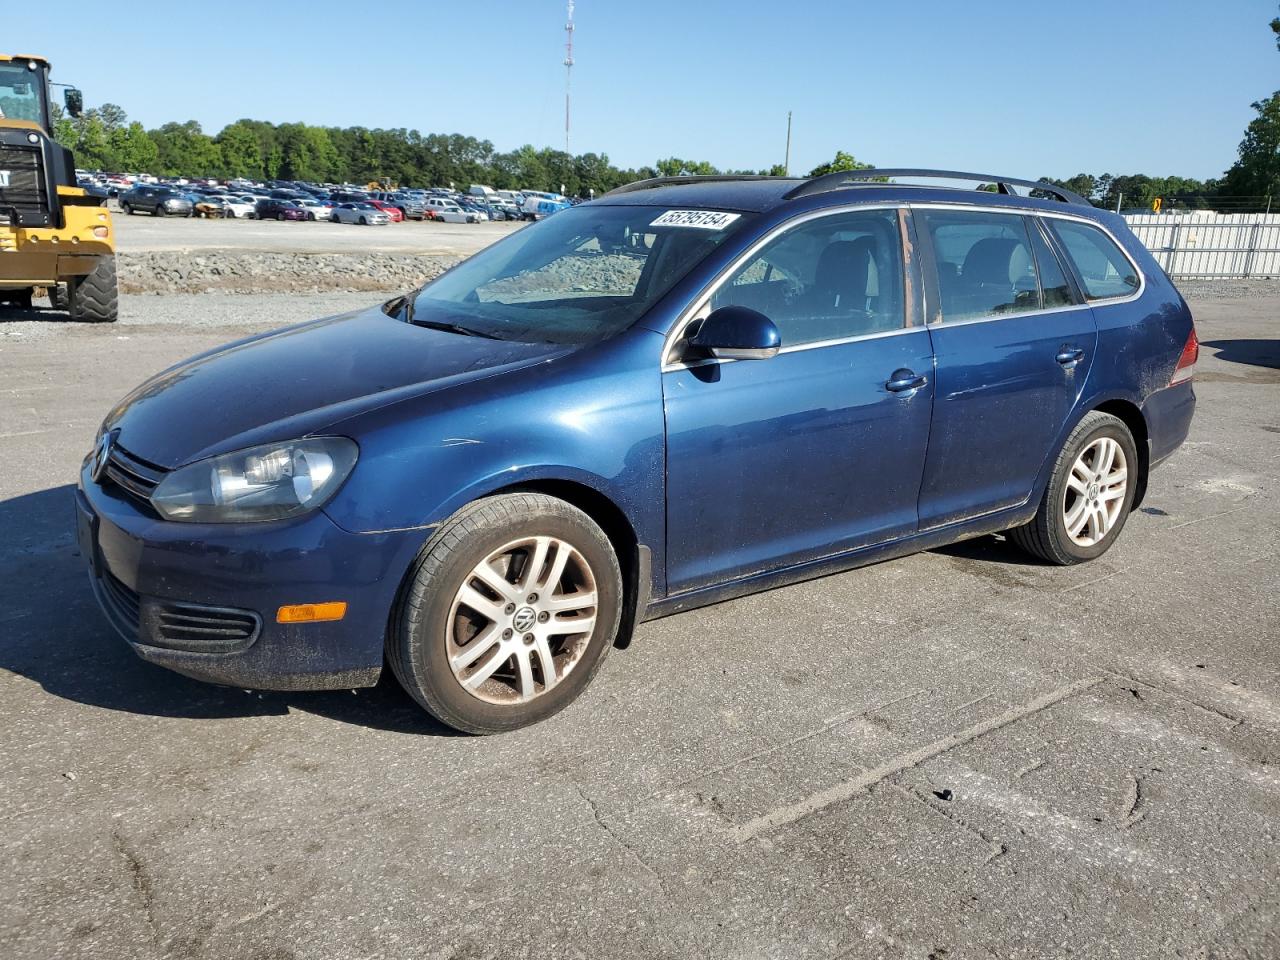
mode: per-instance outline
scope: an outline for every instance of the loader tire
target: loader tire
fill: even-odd
[[[86,322],[115,322],[118,317],[118,296],[115,257],[102,258],[90,273],[82,277],[75,278],[68,282],[68,306],[71,319]]]

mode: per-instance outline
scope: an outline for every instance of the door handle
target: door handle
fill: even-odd
[[[1074,366],[1077,363],[1084,357],[1084,349],[1076,347],[1064,347],[1062,347],[1056,357],[1057,362],[1062,365],[1068,367]]]
[[[894,372],[891,377],[884,385],[889,392],[899,393],[916,390],[926,385],[928,379],[922,375],[918,375],[907,369],[899,369]]]

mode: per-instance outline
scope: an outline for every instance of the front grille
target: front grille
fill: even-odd
[[[152,492],[163,478],[166,471],[130,455],[117,445],[112,448],[103,478],[104,484],[108,482],[115,485],[132,498],[149,506]]]
[[[257,614],[246,610],[148,600],[143,611],[144,630],[142,643],[186,652],[223,653],[237,652],[246,648],[256,640],[262,622]]]
[[[15,218],[19,226],[51,226],[49,199],[43,174],[41,154],[38,146],[25,146],[0,143],[0,171],[4,171],[7,176],[0,176],[1,185],[7,179],[7,186],[0,186],[0,217]]]
[[[137,638],[140,626],[140,600],[138,594],[131,590],[107,571],[103,571],[98,581],[98,593],[103,609],[119,630],[131,638]]]

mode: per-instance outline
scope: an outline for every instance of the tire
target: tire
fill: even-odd
[[[276,220],[280,222],[284,222],[286,218],[283,213],[277,213]]]
[[[1093,560],[1107,551],[1118,537],[1132,508],[1140,467],[1135,441],[1127,426],[1117,417],[1096,410],[1085,415],[1066,440],[1054,465],[1050,481],[1035,516],[1028,524],[1008,531],[1009,538],[1023,550],[1047,562],[1058,565],[1070,565]],[[1068,527],[1068,518],[1080,523],[1077,507],[1085,514],[1084,527],[1073,536]],[[1098,477],[1090,471],[1098,465],[1096,457],[1102,457],[1105,476]],[[1104,453],[1110,448],[1113,453],[1108,461]],[[1122,475],[1122,482],[1111,479]]]
[[[128,204],[121,204],[121,208],[123,212],[127,215],[131,216],[135,214],[135,209]]]
[[[598,525],[582,511],[556,498],[532,492],[489,497],[465,506],[439,528],[411,568],[392,615],[386,654],[397,680],[418,703],[441,722],[464,733],[483,734],[506,732],[544,720],[566,707],[585,689],[602,663],[618,632],[623,603],[622,575],[612,545]],[[579,636],[553,634],[537,625],[565,615],[536,610],[538,604],[573,595],[553,592],[576,580],[576,592],[589,599],[590,631]],[[469,584],[471,594],[491,603],[498,591],[488,587],[491,598],[476,589],[476,571],[483,566],[507,583],[503,593],[521,593],[505,605],[493,605],[494,619],[478,616],[462,599],[463,586]],[[535,537],[550,539],[545,570],[549,577],[567,544],[561,579],[545,585],[542,598],[523,592],[538,583],[542,572],[526,573]],[[493,635],[464,670],[470,683],[483,676],[474,693],[467,689],[451,665],[449,647],[458,658],[470,645],[456,645],[461,631],[475,630],[471,643],[482,643],[492,629]],[[516,583],[485,562],[489,557],[515,546],[508,570],[519,564]],[[543,657],[549,655],[559,676],[548,686]],[[539,691],[532,667],[535,657],[543,684]]]
[[[162,217],[166,216],[166,212],[162,206],[157,206],[153,208],[152,213],[153,216]]]
[[[360,225],[368,225],[368,221],[365,216],[361,216],[359,220]]]
[[[315,222],[317,218],[314,213],[308,213],[307,220],[311,222]]]
[[[68,285],[65,283],[58,283],[48,289],[51,306],[54,310],[61,311],[69,310],[69,300]]]
[[[72,280],[68,282],[68,309],[72,319],[85,322],[115,322],[118,317],[118,296],[115,257],[103,257],[89,274]]]

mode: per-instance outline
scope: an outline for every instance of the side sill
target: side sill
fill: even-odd
[[[641,621],[653,620],[694,609],[864,566],[894,559],[979,536],[1003,531],[1030,521],[1035,512],[1034,506],[1021,505],[944,527],[935,528],[903,538],[797,564],[777,570],[762,572],[725,583],[700,588],[653,601],[649,605]]]

